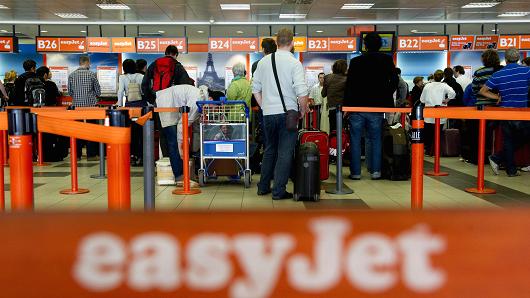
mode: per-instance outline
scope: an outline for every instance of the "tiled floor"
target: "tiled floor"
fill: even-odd
[[[280,209],[299,210],[332,209],[410,209],[410,181],[371,181],[364,173],[361,181],[351,181],[347,179],[348,169],[344,168],[344,181],[347,186],[354,190],[353,194],[340,196],[328,194],[322,191],[321,202],[272,201],[271,197],[259,197],[256,193],[256,182],[260,176],[254,175],[251,189],[246,189],[240,184],[223,181],[213,182],[202,189],[202,194],[191,196],[178,196],[171,193],[174,187],[156,186],[156,210],[167,210],[195,209],[200,210],[261,210]],[[508,178],[505,173],[495,177],[486,165],[486,185],[499,191],[494,195],[475,195],[464,192],[463,188],[475,186],[477,166],[462,162],[457,158],[442,158],[443,169],[451,174],[447,177],[432,178],[425,176],[424,183],[424,207],[432,209],[447,208],[497,208],[513,206],[528,206],[530,202],[530,173],[524,173],[518,177]],[[81,161],[78,168],[79,187],[91,189],[89,193],[80,195],[60,195],[59,191],[70,187],[70,175],[67,160],[44,167],[34,167],[34,181],[35,185],[34,194],[36,211],[74,210],[79,211],[104,211],[107,207],[107,180],[90,179],[90,175],[97,174],[99,169],[97,162]],[[132,168],[131,187],[133,210],[143,210],[143,181],[141,168]],[[10,209],[9,174],[9,168],[5,168],[6,190],[6,209]],[[331,166],[332,176],[324,184],[328,187],[334,187],[335,177],[335,168]],[[432,159],[426,159],[426,171],[432,168]],[[287,188],[292,190],[292,183]]]

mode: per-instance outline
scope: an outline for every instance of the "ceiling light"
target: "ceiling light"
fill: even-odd
[[[250,10],[250,4],[220,4],[221,9],[224,10]]]
[[[464,8],[491,8],[501,3],[498,2],[472,2],[461,7]]]
[[[210,25],[211,24],[215,23],[215,20],[212,16],[209,21]]]
[[[376,4],[372,3],[356,3],[354,4],[344,4],[341,9],[346,10],[352,10],[369,9],[371,8]]]
[[[281,19],[301,19],[306,18],[306,14],[280,14],[279,17]]]
[[[243,34],[244,32],[240,30],[236,31],[237,34]]]
[[[318,33],[322,33],[325,31],[321,30],[317,30],[314,32]]]
[[[433,34],[438,34],[438,32],[430,31],[425,31],[411,30],[412,33],[417,34],[430,34],[435,35]]]
[[[2,29],[1,28],[0,33],[8,33],[8,31],[4,29]]]
[[[88,31],[84,30],[79,31],[82,33],[86,33]]]
[[[497,16],[500,17],[522,17],[526,16],[530,14],[530,12],[506,12],[499,15]]]
[[[39,32],[44,33],[48,33],[48,31],[46,30],[42,30]]]
[[[165,32],[166,31],[160,30],[159,29],[158,33],[164,34]]]
[[[55,13],[55,15],[61,18],[74,19],[81,19],[88,18],[88,17],[80,13]]]
[[[205,32],[201,30],[198,30],[197,33],[202,34]]]
[[[124,4],[120,3],[103,3],[101,4],[95,4],[100,8],[106,10],[129,10],[130,8],[130,7]]]
[[[10,8],[4,5],[0,4],[0,9],[8,9]]]

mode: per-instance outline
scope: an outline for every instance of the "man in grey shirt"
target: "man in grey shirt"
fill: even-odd
[[[272,191],[273,200],[289,199],[294,196],[286,191],[286,185],[288,181],[298,133],[297,131],[290,131],[286,129],[286,116],[275,80],[272,63],[272,55],[268,55],[261,60],[254,75],[253,84],[253,93],[263,112],[264,133],[266,146],[262,164],[261,177],[258,187],[258,195],[265,195],[271,193],[271,180],[275,179]],[[282,29],[278,32],[277,39],[278,50],[275,54],[276,64],[279,81],[287,110],[300,110],[303,116],[308,110],[308,87],[306,83],[304,69],[300,61],[295,58],[291,52],[294,46],[293,39],[293,31],[286,29]]]

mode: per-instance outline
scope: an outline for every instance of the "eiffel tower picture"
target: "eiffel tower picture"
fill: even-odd
[[[215,69],[212,54],[208,52],[208,59],[206,64],[206,68],[204,72],[202,77],[198,81],[198,85],[206,85],[210,89],[214,91],[223,91],[224,93],[225,87],[225,79],[219,77]]]

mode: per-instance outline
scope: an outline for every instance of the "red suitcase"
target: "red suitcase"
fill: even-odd
[[[299,143],[300,145],[308,142],[312,142],[316,144],[319,150],[320,156],[320,180],[327,180],[329,177],[329,152],[328,137],[327,133],[321,131],[315,130],[302,130],[299,134]]]
[[[460,129],[445,129],[441,137],[441,156],[448,157],[456,157],[460,156],[461,140],[460,133]]]

